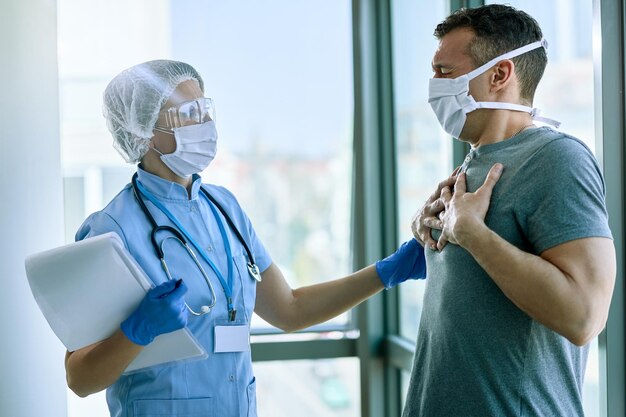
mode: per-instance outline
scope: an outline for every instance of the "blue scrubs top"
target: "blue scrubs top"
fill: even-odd
[[[228,322],[226,299],[219,280],[209,265],[198,256],[215,289],[217,303],[209,314],[198,317],[189,314],[188,327],[208,353],[209,358],[158,365],[121,376],[107,391],[107,403],[112,417],[135,417],[165,416],[188,417],[213,416],[228,417],[257,417],[255,383],[250,352],[214,353],[214,327]],[[273,261],[256,235],[250,221],[232,194],[221,186],[202,184],[199,175],[194,175],[190,199],[185,188],[138,168],[138,181],[168,209],[206,252],[226,280],[228,268],[224,243],[215,218],[206,199],[199,194],[200,186],[205,187],[227,212],[250,248],[260,271],[265,271]],[[102,210],[88,217],[76,234],[77,240],[113,231],[119,235],[127,248],[156,286],[167,279],[150,241],[151,225],[136,200],[130,183]],[[247,271],[247,253],[220,213],[231,247],[234,260],[233,277],[233,303],[237,313],[235,323],[249,323],[255,306],[256,282]],[[210,302],[210,291],[200,272],[185,250],[175,240],[168,239],[165,244],[165,256],[173,278],[183,278],[189,290],[184,299],[195,312]],[[143,200],[158,224],[174,226],[164,214],[148,200]],[[171,234],[161,231],[157,236],[158,242]]]

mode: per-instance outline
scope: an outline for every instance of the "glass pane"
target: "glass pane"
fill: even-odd
[[[407,371],[403,370],[401,372],[401,391],[402,395],[401,403],[401,407],[403,410],[406,403],[406,399],[410,382],[411,373]]]
[[[220,141],[217,158],[203,174],[204,181],[225,186],[233,192],[252,220],[256,231],[293,287],[312,284],[347,274],[351,270],[349,238],[351,201],[353,93],[350,1],[311,0],[294,3],[287,0],[222,2],[196,0],[176,3],[172,8],[169,1],[137,1],[129,5],[123,0],[82,2],[78,0],[59,0],[59,72],[61,93],[63,166],[66,182],[66,202],[74,206],[66,210],[67,239],[72,240],[75,229],[89,213],[100,209],[129,181],[133,171],[114,150],[102,116],[102,93],[109,80],[124,68],[149,59],[168,58],[190,62],[204,77],[206,94],[215,101]],[[333,324],[346,324],[349,316],[345,314],[333,320]],[[255,316],[253,326],[267,326]]]
[[[296,416],[301,417],[355,417],[360,416],[360,381],[359,360],[355,358],[342,358],[338,359],[283,361],[259,362],[253,364],[257,381],[257,404],[259,416],[284,417]],[[68,417],[109,417],[104,391],[82,399],[68,389]],[[403,392],[406,392],[407,385],[403,383]],[[408,384],[408,372],[405,378]],[[288,389],[289,395],[283,395]]]
[[[398,206],[399,234],[403,241],[411,237],[410,222],[412,216],[434,190],[438,182],[447,177],[452,170],[451,139],[441,129],[433,112],[428,103],[428,81],[432,76],[431,61],[438,44],[433,35],[434,27],[448,15],[447,2],[419,2],[408,0],[395,0],[392,2],[393,36],[394,101],[396,132],[398,193],[400,197]],[[425,285],[423,281],[404,282],[400,290],[401,305],[400,309],[401,335],[415,341],[421,310],[423,293]]]
[[[321,416],[336,417],[355,417],[360,416],[360,383],[359,360],[355,358],[316,360],[258,362],[254,364],[257,381],[257,400],[259,416],[284,417],[296,416],[301,417],[317,417]]]
[[[586,143],[593,152],[595,150],[594,119],[594,94],[592,44],[592,14],[592,0],[553,1],[531,0],[516,0],[496,1],[491,0],[485,3],[492,4],[498,3],[507,4],[525,11],[537,20],[548,43],[548,65],[537,90],[534,106],[542,109],[542,115],[562,122],[559,130],[575,136]]]
[[[71,242],[77,228],[88,214],[103,208],[130,180],[134,167],[125,163],[111,145],[112,139],[102,116],[102,92],[112,77],[129,66],[152,59],[166,58],[190,62],[204,78],[206,95],[214,100],[219,141],[217,158],[202,175],[205,182],[223,185],[233,192],[253,222],[256,231],[292,287],[307,285],[345,275],[351,271],[350,252],[353,98],[351,21],[351,2],[347,0],[307,0],[296,2],[287,0],[249,1],[188,0],[183,2],[164,0],[92,0],[58,0],[59,73],[61,108],[62,165],[65,179],[66,239]],[[344,361],[338,361],[339,380],[319,368],[318,387],[311,401],[336,410],[338,415],[358,415],[358,365],[352,365],[347,398],[333,397],[335,387],[342,388]],[[103,394],[98,394],[85,400],[70,394],[70,416],[92,416],[107,415]],[[336,326],[348,324],[349,313],[332,320]],[[317,367],[310,362],[293,368],[308,372]],[[258,390],[261,404],[267,389],[262,382]],[[267,324],[255,316],[252,321],[254,327],[263,327]],[[273,411],[262,415],[280,415]]]
[[[194,62],[206,81],[207,94],[215,100],[217,122],[221,139],[218,157],[204,175],[207,181],[224,185],[233,191],[252,220],[256,230],[292,287],[312,284],[348,273],[351,267],[349,239],[350,233],[351,183],[353,97],[351,27],[351,6],[349,1],[303,1],[273,0],[266,2],[242,1],[231,2],[199,1],[177,3],[172,12],[172,51],[174,57]],[[199,48],[189,39],[206,39],[206,48]],[[267,327],[258,316],[253,316],[253,327]],[[335,323],[347,323],[347,314],[331,321]]]
[[[507,0],[505,1],[487,1],[488,4],[501,3],[507,4],[525,11],[537,20],[548,43],[548,65],[537,91],[534,106],[542,109],[542,115],[562,122],[559,130],[572,135],[585,142],[591,150],[595,152],[594,109],[594,90],[592,44],[592,0],[559,1],[547,2],[540,0]],[[586,417],[595,417],[600,415],[599,361],[597,338],[591,343],[583,389],[583,404]]]

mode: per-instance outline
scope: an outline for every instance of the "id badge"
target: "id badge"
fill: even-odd
[[[250,335],[249,324],[245,323],[239,324],[229,324],[225,323],[221,324],[216,324],[214,330],[214,353],[239,352],[250,351]]]

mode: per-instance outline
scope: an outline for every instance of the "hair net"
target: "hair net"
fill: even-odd
[[[113,145],[129,164],[140,161],[149,149],[149,144],[161,108],[181,82],[192,79],[197,81],[201,90],[205,91],[202,79],[196,70],[191,66],[185,63],[168,60],[155,60],[139,64],[125,70],[115,77],[107,86],[104,93],[103,113],[108,127],[114,138]]]

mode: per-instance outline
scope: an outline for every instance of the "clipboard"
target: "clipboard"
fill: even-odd
[[[105,339],[112,335],[126,318],[135,310],[149,289],[153,286],[141,268],[127,250],[116,233],[110,232],[28,256],[25,261],[26,272],[31,291],[40,309],[53,331],[70,352]],[[126,369],[125,373],[164,363],[192,358],[201,359],[207,357],[207,353],[188,329],[185,328],[157,336],[135,359]]]

